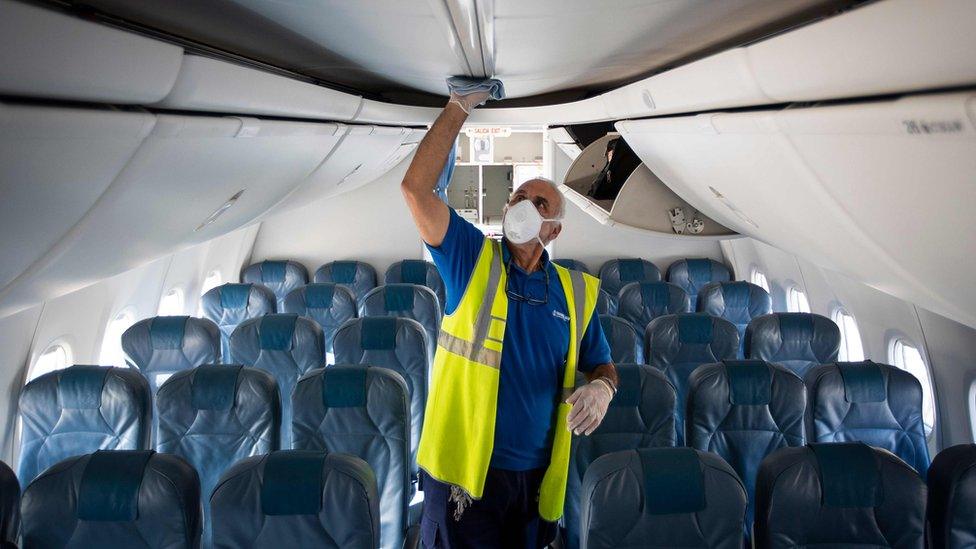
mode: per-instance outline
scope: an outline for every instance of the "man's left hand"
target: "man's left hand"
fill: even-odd
[[[572,408],[567,418],[569,430],[575,434],[590,435],[601,423],[613,398],[612,391],[607,384],[600,380],[594,380],[578,388],[566,401]]]

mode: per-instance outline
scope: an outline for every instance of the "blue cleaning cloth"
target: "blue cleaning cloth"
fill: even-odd
[[[435,189],[435,193],[441,198],[443,202],[448,203],[447,189],[452,178],[455,166],[456,153],[458,140],[456,139],[453,144],[448,156],[444,167],[438,179]]]
[[[491,99],[498,100],[505,97],[504,85],[500,80],[492,78],[481,79],[461,76],[455,76],[447,79],[447,83],[449,91],[458,95],[462,96],[477,92],[488,92]]]

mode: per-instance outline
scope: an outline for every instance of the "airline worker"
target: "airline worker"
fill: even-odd
[[[401,185],[406,202],[446,286],[445,312],[437,341],[428,402],[418,453],[424,499],[421,538],[427,548],[535,548],[547,546],[556,533],[555,521],[562,517],[568,471],[571,435],[588,436],[599,426],[616,391],[619,380],[595,309],[600,280],[552,263],[544,247],[560,234],[565,204],[555,183],[541,178],[528,181],[515,190],[504,209],[502,241],[491,240],[444,203],[433,191],[460,129],[473,108],[487,100],[487,92],[458,95],[456,91],[419,146]],[[576,388],[576,372],[581,372],[586,381]]]

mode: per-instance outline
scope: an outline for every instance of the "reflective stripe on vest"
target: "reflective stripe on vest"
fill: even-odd
[[[418,465],[435,479],[460,488],[474,499],[481,499],[493,448],[500,366],[508,304],[506,292],[507,280],[500,243],[486,238],[464,295],[453,313],[444,316],[438,338],[423,429],[418,450]],[[540,490],[539,506],[540,516],[554,522],[562,515],[568,472],[571,435],[565,422],[571,406],[564,402],[574,388],[578,353],[584,330],[595,311],[600,280],[554,264],[565,294],[570,315],[570,342],[558,407],[552,453]]]

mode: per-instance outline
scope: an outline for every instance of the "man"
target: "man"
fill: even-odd
[[[405,199],[446,285],[445,315],[439,335],[424,426],[417,455],[425,498],[421,531],[422,543],[429,548],[539,548],[552,541],[564,504],[571,434],[587,436],[599,425],[616,390],[618,379],[595,309],[599,280],[552,264],[543,247],[559,235],[564,208],[563,197],[552,182],[535,178],[515,190],[505,209],[503,243],[492,241],[452,210],[433,191],[457,135],[472,108],[486,101],[488,93],[477,92],[461,96],[456,93],[425,136],[401,184]],[[584,374],[588,382],[574,389],[577,369]]]

